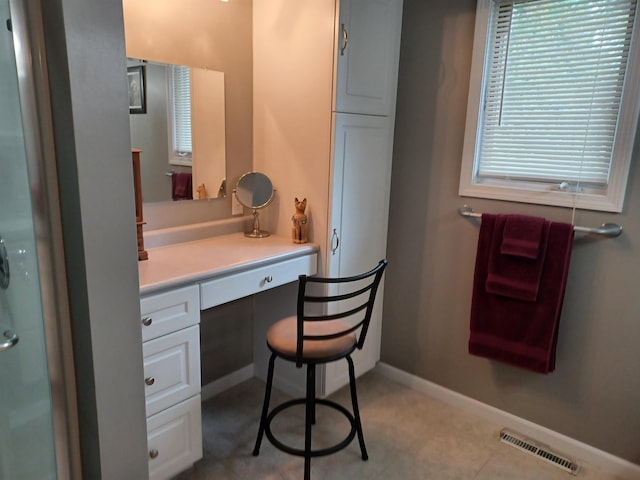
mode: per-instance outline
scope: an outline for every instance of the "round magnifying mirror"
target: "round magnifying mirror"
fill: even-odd
[[[260,229],[258,209],[263,208],[270,204],[273,199],[274,192],[272,182],[265,174],[258,172],[248,172],[240,177],[238,181],[234,192],[238,201],[245,207],[253,209],[253,228],[251,232],[245,233],[245,236],[253,238],[263,238],[269,236],[269,232]]]

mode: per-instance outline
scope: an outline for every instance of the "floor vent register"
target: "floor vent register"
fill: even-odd
[[[541,444],[518,433],[508,429],[503,429],[500,433],[500,441],[510,445],[520,450],[536,456],[547,462],[552,464],[573,475],[577,475],[579,468],[578,464],[569,458],[551,450],[548,446]]]

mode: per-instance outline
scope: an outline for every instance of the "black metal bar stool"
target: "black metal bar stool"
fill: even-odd
[[[357,435],[363,460],[368,460],[358,407],[354,365],[350,354],[357,349],[362,349],[369,325],[378,287],[387,264],[387,260],[381,260],[377,266],[368,272],[350,277],[330,278],[300,276],[297,301],[297,315],[285,318],[272,325],[267,332],[267,344],[272,353],[269,362],[264,401],[258,434],[253,455],[258,456],[264,433],[274,446],[288,453],[304,457],[304,480],[310,480],[310,458],[332,454],[346,447]],[[348,361],[350,389],[353,413],[338,403],[325,399],[316,398],[315,391],[316,366],[344,358]],[[306,387],[306,397],[287,401],[269,411],[275,361],[278,357],[295,363],[297,367],[307,366]],[[342,413],[351,425],[350,432],[344,440],[328,448],[312,449],[312,427],[315,423],[315,412],[317,403],[332,408]],[[284,444],[275,437],[270,426],[275,416],[291,406],[305,404],[305,437],[303,450]],[[320,284],[325,287],[336,285],[337,293],[329,295],[318,295],[308,292],[309,284]]]

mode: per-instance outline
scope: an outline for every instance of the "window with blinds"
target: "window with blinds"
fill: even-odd
[[[461,183],[461,194],[558,205],[573,205],[575,201],[585,208],[621,211],[638,113],[638,80],[634,28],[636,13],[636,0],[479,0],[474,51],[472,78]],[[478,21],[483,24],[478,35]]]
[[[191,93],[190,68],[183,66],[172,65],[169,72],[170,110],[170,115],[171,123],[170,127],[171,135],[171,145],[173,153],[170,163],[177,164],[191,164],[192,144],[191,111]]]

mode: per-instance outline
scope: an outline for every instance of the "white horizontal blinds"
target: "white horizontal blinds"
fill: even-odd
[[[180,156],[189,156],[192,151],[191,117],[190,70],[188,67],[180,66],[172,66],[172,102],[173,124],[173,147],[175,152]]]
[[[478,176],[495,178],[559,183],[565,181],[604,187],[608,182],[612,152],[635,12],[635,0],[542,0],[514,1],[496,1],[492,15],[490,54],[486,64],[484,108],[482,114],[482,127],[476,165]]]

